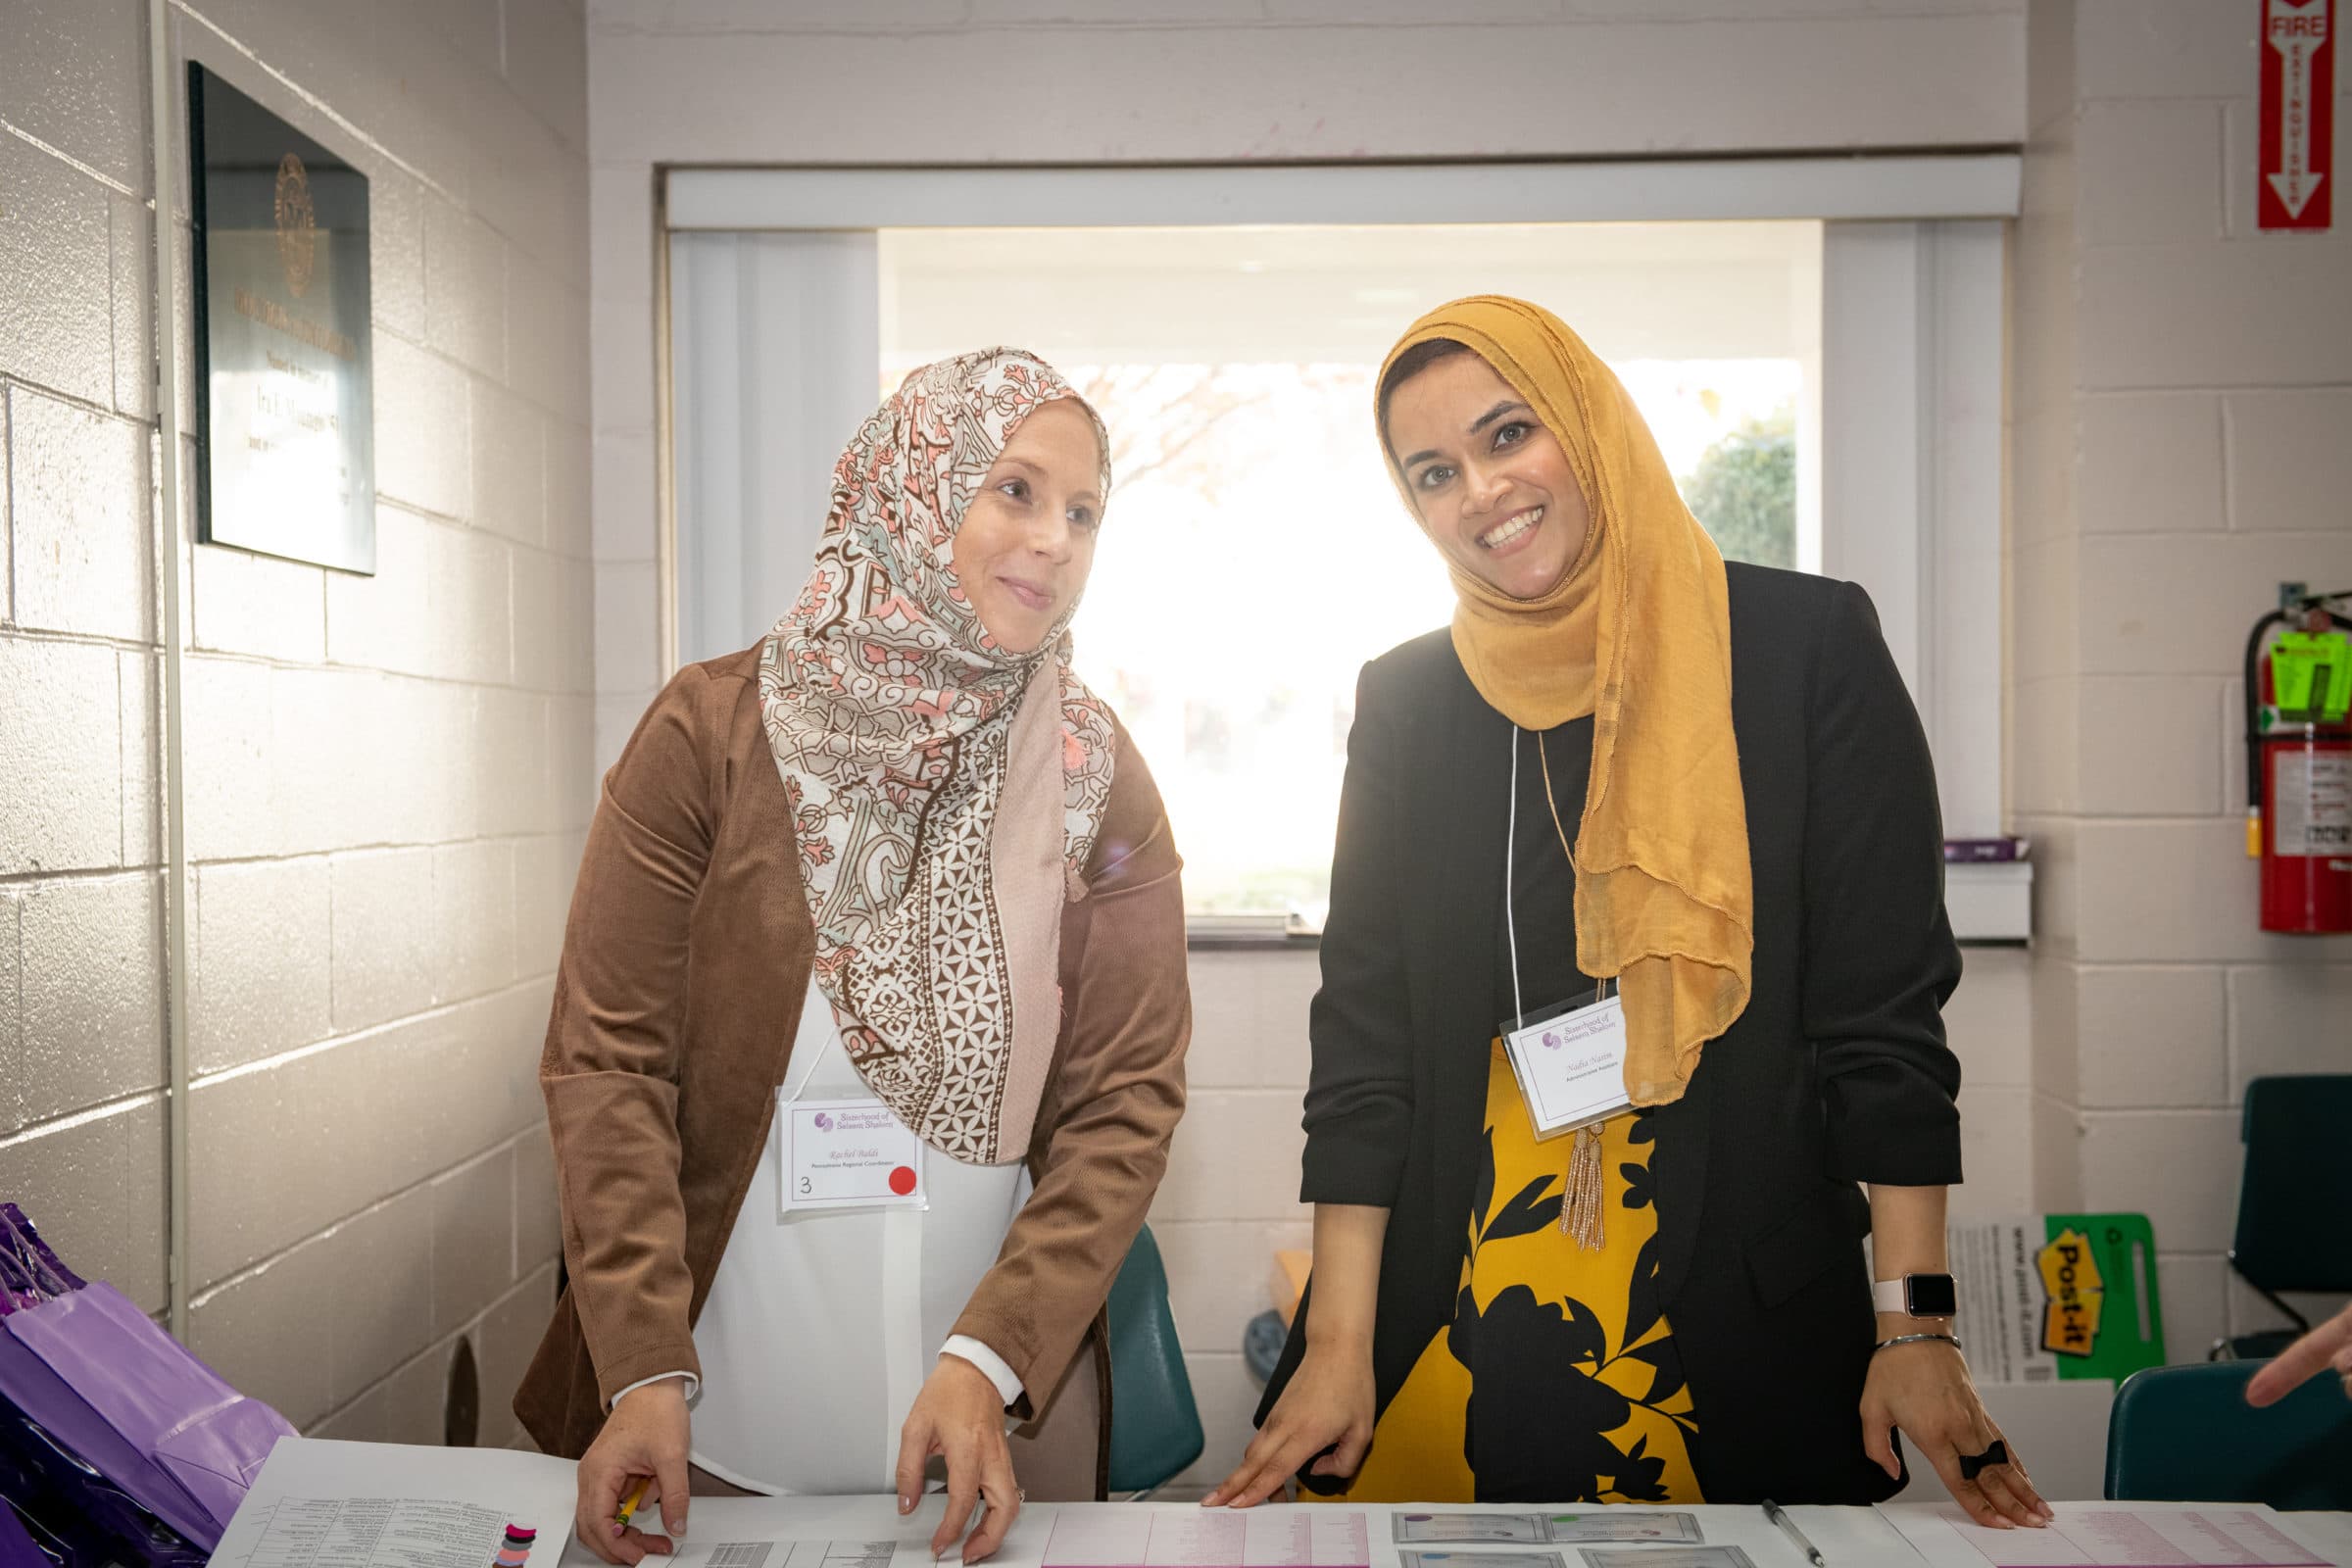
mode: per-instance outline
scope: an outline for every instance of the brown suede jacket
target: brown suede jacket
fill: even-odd
[[[514,1401],[517,1417],[544,1451],[577,1457],[592,1441],[615,1393],[660,1372],[701,1369],[691,1334],[766,1138],[808,983],[814,942],[786,795],[760,721],[756,649],[682,669],[653,704],[605,782],[572,899],[541,1070],[555,1151],[568,1286]],[[1036,1188],[955,1329],[994,1348],[1040,1399],[1056,1387],[1098,1315],[1164,1171],[1169,1141],[1183,1109],[1190,1007],[1179,858],[1151,774],[1122,727],[1104,818],[1080,893],[1065,906],[1060,938],[1061,1031],[1028,1158]]]

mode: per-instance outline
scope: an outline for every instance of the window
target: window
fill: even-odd
[[[674,634],[683,658],[709,657],[756,638],[798,589],[819,524],[832,456],[875,396],[915,365],[991,341],[1020,344],[1054,362],[1100,407],[1113,434],[1115,486],[1094,579],[1076,625],[1079,668],[1135,730],[1182,833],[1196,924],[1318,925],[1356,671],[1365,659],[1448,619],[1451,588],[1392,487],[1371,426],[1371,376],[1394,336],[1426,307],[1467,292],[1514,292],[1549,305],[1586,335],[1630,386],[1693,509],[1732,557],[1850,576],[1869,588],[1936,743],[1948,830],[1956,836],[1999,831],[2000,223],[2016,203],[2014,158],[1643,166],[1638,181],[1618,168],[1072,171],[683,171],[667,176],[676,511]],[[1624,221],[1502,221],[1563,211]]]

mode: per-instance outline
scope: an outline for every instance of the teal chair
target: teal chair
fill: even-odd
[[[1111,1369],[1111,1405],[1108,1487],[1113,1495],[1147,1496],[1192,1464],[1203,1451],[1204,1438],[1170,1307],[1165,1268],[1149,1226],[1140,1232],[1112,1287],[1107,1305]]]
[[[2312,1215],[2341,1216],[2352,1212],[2352,1161],[2343,1157],[2343,1131],[2352,1125],[2352,1073],[2256,1077],[2247,1084],[2242,1114],[2243,1170],[2230,1260],[2234,1271],[2283,1316],[2287,1326],[2222,1339],[2213,1348],[2210,1358],[2254,1360],[2274,1356],[2311,1325],[2281,1295],[2290,1292],[2337,1295],[2352,1291],[2352,1224],[2312,1222]]]
[[[2117,1392],[2109,1428],[2105,1487],[2108,1499],[2267,1503],[2278,1509],[2352,1509],[2352,1404],[2336,1375],[2324,1371],[2276,1404],[2259,1410],[2245,1403],[2244,1387],[2264,1362],[2226,1361],[2152,1368],[2132,1375]]]

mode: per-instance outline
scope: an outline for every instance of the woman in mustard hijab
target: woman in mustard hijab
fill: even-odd
[[[1453,624],[1372,661],[1360,677],[1314,1007],[1302,1199],[1315,1204],[1315,1272],[1245,1460],[1208,1500],[1248,1506],[1298,1472],[1308,1489],[1362,1500],[1864,1503],[1891,1494],[1902,1477],[1899,1430],[1982,1523],[2039,1526],[2047,1509],[1978,1400],[1954,1330],[1943,1233],[1945,1186],[1960,1179],[1956,1063],[1938,1019],[1960,966],[1942,905],[1939,810],[1923,732],[1861,589],[1826,578],[1727,564],[1686,508],[1636,406],[1607,367],[1554,316],[1522,301],[1483,296],[1441,307],[1404,334],[1379,378],[1379,430],[1405,504],[1446,560],[1459,598]]]

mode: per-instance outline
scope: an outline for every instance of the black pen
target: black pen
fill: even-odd
[[[1799,1530],[1785,1510],[1772,1500],[1766,1497],[1761,1505],[1768,1520],[1779,1527],[1796,1545],[1815,1568],[1826,1568],[1826,1562],[1822,1553]]]

